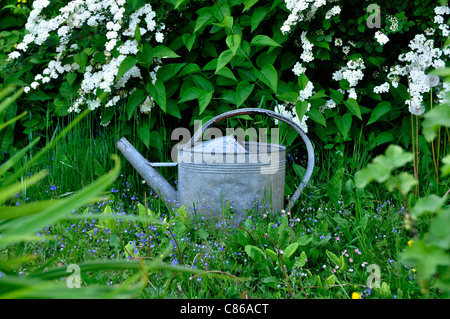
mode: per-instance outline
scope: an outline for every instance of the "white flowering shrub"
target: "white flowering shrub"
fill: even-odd
[[[57,83],[66,80],[60,90],[73,91],[69,103],[63,103],[61,99],[55,99],[54,104],[60,114],[78,113],[85,108],[95,110],[101,106],[106,109],[115,107],[120,100],[124,100],[135,91],[148,85],[142,74],[143,67],[148,65],[150,78],[154,77],[162,57],[177,55],[163,45],[165,29],[164,23],[159,22],[156,13],[151,4],[133,1],[131,5],[124,0],[78,0],[56,3],[56,9],[50,0],[38,0],[32,2],[27,21],[24,26],[25,34],[23,38],[8,55],[6,62],[24,61],[28,55],[35,53],[37,48],[53,49],[53,52],[45,52],[46,62],[44,66],[24,88],[26,94],[32,93],[50,82]],[[140,103],[134,103],[132,107],[140,106],[141,112],[148,113],[154,105],[152,96],[148,94],[141,94],[134,97]],[[101,122],[106,125],[111,116]],[[56,43],[53,47],[49,43]],[[138,93],[143,93],[142,88]],[[153,85],[156,81],[150,81]]]
[[[435,103],[443,102],[449,88],[447,83],[429,74],[431,70],[446,67],[450,51],[443,46],[449,31],[447,24],[450,8],[437,2],[432,4],[416,1],[413,6],[399,0],[378,2],[380,12],[367,12],[370,2],[326,0],[281,0],[269,2],[236,0],[222,0],[215,2],[187,0],[181,1],[172,0],[160,1],[88,0],[58,1],[55,5],[48,0],[36,0],[22,5],[20,14],[26,16],[23,28],[9,27],[0,64],[0,73],[4,78],[23,86],[27,96],[23,105],[50,102],[56,115],[64,115],[88,108],[101,115],[101,122],[104,126],[117,114],[124,122],[137,118],[138,135],[147,147],[160,145],[162,137],[172,128],[166,124],[156,128],[152,126],[169,116],[173,126],[190,126],[198,119],[206,120],[222,112],[241,107],[255,107],[278,108],[281,113],[288,114],[309,133],[326,143],[349,142],[359,137],[362,125],[373,125],[366,137],[370,149],[395,140],[399,135],[404,146],[408,146],[408,127],[402,124],[405,116],[422,114]],[[380,25],[370,28],[368,21],[378,14]],[[19,16],[17,5],[10,5],[7,10]]]

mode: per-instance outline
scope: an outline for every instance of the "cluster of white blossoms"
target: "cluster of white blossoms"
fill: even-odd
[[[389,39],[385,34],[380,31],[378,31],[375,33],[375,37],[377,41],[380,45],[382,45],[386,44],[389,40]]]
[[[335,2],[339,0],[285,0],[286,8],[291,12],[287,19],[283,24],[281,28],[282,33],[285,34],[290,32],[293,26],[301,22],[306,21],[310,21],[315,15],[317,10],[327,4],[327,2]],[[327,11],[326,15],[326,19],[329,19],[333,16],[339,14],[341,10],[339,6],[334,6],[331,10]]]
[[[438,27],[442,32],[442,36],[447,37],[450,33],[449,26],[446,24],[443,16],[445,15],[449,15],[450,13],[450,8],[447,6],[440,6],[435,8],[435,13],[434,22],[440,25]]]
[[[409,111],[414,115],[421,115],[425,112],[424,95],[430,93],[433,87],[436,87],[437,103],[444,103],[447,95],[450,90],[450,85],[446,83],[441,84],[438,76],[428,75],[428,71],[445,67],[450,53],[450,48],[443,49],[435,47],[434,40],[426,38],[431,32],[425,32],[425,34],[418,34],[410,41],[409,45],[410,51],[406,53],[400,54],[398,60],[404,64],[391,67],[387,76],[388,81],[374,88],[374,93],[385,93],[389,91],[389,84],[397,88],[402,77],[407,77],[409,91],[411,98],[405,101]],[[443,15],[450,15],[450,7],[444,6],[435,8],[435,14],[434,23],[443,23]],[[445,28],[441,28],[443,37],[446,37]]]
[[[313,45],[307,38],[306,36],[307,34],[305,30],[301,35],[301,42],[303,50],[302,55],[301,53],[300,58],[303,62],[308,63],[312,61],[314,59],[312,51],[313,47]]]
[[[327,12],[325,15],[325,19],[329,20],[329,18],[330,20],[333,16],[338,15],[341,13],[341,8],[338,6],[334,6],[333,8],[328,11]]]
[[[398,20],[395,16],[389,15],[388,14],[387,19],[391,22],[390,31],[394,32],[398,30]]]
[[[37,75],[32,83],[23,89],[27,93],[52,79],[56,79],[62,74],[76,71],[81,67],[76,63],[64,64],[63,61],[67,58],[73,57],[79,52],[77,43],[71,43],[71,37],[76,30],[94,28],[91,32],[95,33],[99,30],[106,29],[105,37],[107,41],[103,49],[97,49],[105,55],[106,63],[95,62],[92,54],[91,59],[87,61],[78,97],[67,112],[80,112],[83,105],[93,110],[102,104],[96,96],[97,88],[109,93],[121,92],[121,94],[110,94],[106,103],[105,107],[112,107],[122,98],[128,96],[123,89],[131,78],[142,78],[139,67],[134,66],[116,82],[116,78],[120,66],[127,56],[138,54],[138,43],[135,38],[135,31],[138,24],[141,36],[148,32],[153,32],[154,41],[161,43],[165,38],[161,31],[165,29],[164,24],[156,24],[156,15],[150,4],[145,4],[127,18],[125,14],[126,0],[73,0],[59,10],[60,14],[52,18],[48,18],[41,12],[52,3],[47,0],[35,0],[25,27],[27,33],[22,42],[18,44],[15,51],[9,54],[8,60],[16,59],[27,51],[29,44],[42,45],[54,32],[59,38],[59,43],[56,49],[56,55],[54,60],[50,61],[42,73]],[[120,53],[115,58],[110,52],[115,49]]]
[[[423,104],[423,95],[431,91],[436,94],[436,103],[442,103],[446,101],[448,92],[450,92],[450,83],[445,82],[441,83],[438,77],[429,75],[430,70],[445,67],[447,60],[450,55],[450,48],[441,49],[434,47],[434,40],[426,38],[431,36],[436,37],[438,32],[442,37],[441,41],[445,43],[445,38],[450,35],[450,29],[446,22],[448,18],[443,16],[450,15],[450,6],[439,6],[434,9],[435,15],[433,22],[439,26],[426,29],[423,34],[416,35],[409,45],[410,51],[399,56],[400,65],[395,65],[391,67],[386,66],[382,69],[387,73],[387,82],[374,87],[374,93],[379,94],[389,92],[390,86],[397,88],[402,78],[407,77],[411,99],[405,101],[411,114],[420,115],[426,110]],[[312,19],[319,8],[323,8],[328,3],[334,2],[334,0],[285,0],[287,9],[291,12],[281,28],[283,34],[290,32],[293,26],[303,21],[308,21]],[[348,93],[348,98],[357,99],[356,88],[358,82],[362,80],[364,76],[363,70],[366,68],[362,59],[348,61],[346,65],[333,73],[332,80],[339,81],[343,79],[348,81],[350,87],[346,92],[339,88],[340,93]],[[292,70],[295,75],[299,76],[306,71],[305,63],[311,62],[314,58],[312,52],[313,46],[306,38],[307,32],[302,32],[300,40],[303,51],[299,61],[294,66]],[[341,47],[345,58],[349,55],[352,48],[356,45],[349,40],[346,46],[341,38],[334,38],[334,46]],[[328,7],[324,19],[329,19],[334,16],[340,14],[341,10],[339,6]],[[389,40],[388,36],[380,31],[376,31],[375,36],[376,41],[381,45],[386,44]],[[394,16],[388,16],[391,32],[397,32],[399,24],[398,19]],[[312,85],[299,93],[299,100],[306,101],[310,96],[309,92],[312,92]],[[334,100],[330,100],[318,109],[322,111],[336,106]]]
[[[315,92],[314,91],[314,87],[312,82],[310,81],[309,81],[304,89],[299,91],[299,93],[298,100],[303,101],[301,102],[305,101],[311,97],[312,97]]]
[[[306,133],[308,132],[308,128],[306,122],[307,121],[309,117],[305,114],[301,120],[300,120],[295,110],[295,105],[294,103],[286,102],[286,104],[278,104],[277,109],[278,113],[290,119],[294,122],[299,125],[302,130]],[[311,105],[308,102],[306,113],[310,110]],[[275,124],[279,125],[278,124],[278,120],[275,119]]]
[[[337,71],[333,72],[332,79],[336,81],[339,81],[344,79],[348,81],[350,87],[346,92],[350,95],[347,97],[355,99],[357,98],[357,96],[355,88],[359,81],[363,79],[364,75],[363,71],[366,67],[363,60],[360,57],[356,60],[349,60],[346,65]]]
[[[152,97],[148,96],[147,97],[144,101],[140,106],[140,112],[142,113],[149,114],[154,106],[154,102]]]

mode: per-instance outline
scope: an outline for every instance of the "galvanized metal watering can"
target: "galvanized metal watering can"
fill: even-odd
[[[268,110],[257,108],[248,108],[230,111],[213,118],[203,125],[194,135],[189,142],[178,149],[178,158],[176,163],[150,163],[123,137],[116,143],[117,147],[148,184],[169,206],[177,202],[202,214],[210,214],[215,211],[219,212],[225,205],[229,205],[231,211],[240,214],[255,206],[263,207],[265,212],[269,210],[273,212],[280,211],[284,204],[285,172],[286,158],[285,154],[286,148],[282,145],[257,142],[240,142],[231,137],[219,138],[199,143],[205,131],[216,123],[234,116],[258,114],[268,116],[292,126],[299,134],[306,145],[308,156],[308,165],[302,181],[288,203],[286,210],[293,207],[311,176],[314,166],[314,154],[312,144],[299,125],[281,114]],[[154,168],[158,166],[175,166],[178,165],[178,190],[174,189]]]

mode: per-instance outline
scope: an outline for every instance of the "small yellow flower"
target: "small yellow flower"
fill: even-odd
[[[352,297],[352,299],[361,299],[361,295],[358,293],[357,292],[353,292]]]
[[[413,242],[415,242],[413,240],[409,240],[407,244],[408,244],[409,247],[411,247]]]
[[[416,272],[416,270],[414,269],[411,270],[414,272]]]

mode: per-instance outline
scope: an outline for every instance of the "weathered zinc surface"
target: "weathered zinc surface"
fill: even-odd
[[[246,114],[260,114],[272,117],[290,125],[298,132],[305,143],[308,153],[308,164],[305,175],[301,183],[292,197],[289,204],[290,208],[294,205],[311,176],[314,165],[314,156],[312,144],[297,123],[273,111],[255,108],[248,108],[231,111],[220,115],[210,120],[198,130],[187,144],[178,149],[178,161],[169,165],[178,165],[178,191],[173,188],[131,144],[124,137],[115,144],[118,148],[154,191],[169,205],[178,202],[190,208],[194,208],[198,214],[207,214],[213,211],[217,212],[226,206],[239,215],[256,205],[263,206],[264,211],[278,212],[283,208],[284,200],[285,165],[285,147],[277,144],[270,144],[254,142],[244,142],[236,141],[232,135],[199,143],[204,132],[213,125],[229,117]]]

